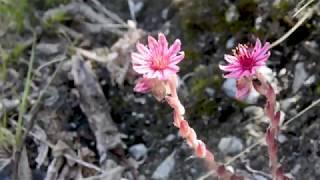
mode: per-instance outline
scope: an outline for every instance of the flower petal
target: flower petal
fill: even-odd
[[[169,63],[168,68],[176,72],[178,72],[180,68],[175,64],[170,64]]]
[[[185,52],[181,52],[180,54],[173,57],[170,57],[169,60],[170,61],[169,64],[177,64],[184,59],[185,54],[183,53]]]
[[[257,51],[261,49],[261,42],[259,38],[257,38],[256,41],[254,49],[255,50]]]
[[[164,54],[168,49],[168,43],[166,38],[164,34],[163,33],[159,33],[158,36],[158,40],[160,47],[161,45],[161,47],[162,52],[161,50],[162,54],[163,56]]]
[[[247,55],[248,54],[246,46],[245,46],[241,44],[238,46],[238,49],[241,55],[242,54],[243,55]]]
[[[238,59],[234,56],[226,54],[225,53],[224,58],[225,60],[230,63],[234,63],[238,61]]]
[[[174,43],[170,46],[169,50],[168,50],[166,55],[169,57],[173,55],[178,53],[180,51],[181,47],[181,41],[178,39],[176,39]]]
[[[240,78],[243,72],[242,70],[237,70],[239,71],[234,71],[228,74],[224,75],[225,78],[233,78],[237,79]]]
[[[270,43],[268,42],[267,41],[261,49],[257,49],[257,50],[253,55],[254,58],[256,58],[262,55],[267,53],[269,51],[270,47]]]
[[[138,53],[131,53],[132,63],[135,64],[139,64],[144,65],[146,64],[148,60],[142,55]]]
[[[148,45],[151,50],[156,50],[157,46],[158,48],[158,43],[152,36],[148,36]]]
[[[219,67],[221,70],[229,72],[241,70],[241,67],[237,65],[230,64],[225,66],[223,65],[219,65]]]
[[[135,71],[140,74],[144,74],[150,72],[150,70],[148,66],[140,65],[133,64],[133,66],[132,66],[134,70]]]
[[[255,57],[255,61],[257,62],[262,61],[267,61],[271,54],[270,50],[269,52],[268,50],[265,54],[261,54],[261,55]]]
[[[260,67],[261,66],[265,66],[266,64],[266,62],[264,61],[258,61],[260,62],[256,62],[255,65],[255,66]]]
[[[150,54],[150,50],[142,44],[141,43],[137,43],[136,47],[139,53],[143,55],[144,56],[149,56]]]
[[[164,69],[162,72],[162,77],[160,78],[163,78],[159,80],[165,80],[169,79],[172,75],[176,74],[176,71],[174,71],[170,69]]]

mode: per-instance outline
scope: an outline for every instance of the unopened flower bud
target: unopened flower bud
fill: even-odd
[[[190,128],[188,122],[186,120],[182,120],[180,124],[180,130],[179,131],[181,136],[185,138],[189,135],[190,131]]]
[[[196,152],[197,156],[201,158],[205,158],[206,156],[207,151],[205,145],[201,140],[197,140],[197,145]]]

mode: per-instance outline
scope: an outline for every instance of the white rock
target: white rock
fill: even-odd
[[[304,83],[305,86],[309,86],[315,83],[316,81],[316,77],[317,76],[313,75],[309,77]]]
[[[230,155],[238,153],[242,151],[244,147],[240,139],[237,137],[231,136],[233,137],[225,137],[221,139],[218,145],[219,150],[224,153]]]
[[[249,106],[245,108],[244,109],[244,114],[249,116],[253,118],[254,119],[259,119],[263,117],[264,116],[265,116],[263,108],[258,106]]]
[[[208,96],[213,97],[215,93],[215,90],[212,88],[207,87],[206,89],[205,87],[205,91]]]
[[[260,68],[259,67],[259,72],[263,74],[266,79],[270,82],[273,82],[275,79],[275,77],[273,73],[272,69],[269,68],[265,66],[264,66]]]
[[[236,80],[234,79],[226,79],[223,84],[222,87],[223,90],[227,96],[234,98],[236,93]]]
[[[295,68],[294,79],[293,83],[292,88],[293,93],[296,93],[303,85],[305,81],[308,76],[307,72],[305,71],[304,64],[303,62],[300,62],[296,64]]]
[[[231,22],[237,21],[239,17],[239,14],[237,10],[235,5],[232,4],[228,9],[225,14],[226,21],[230,23]]]
[[[169,142],[173,141],[176,137],[174,134],[169,134],[165,139],[165,141]]]
[[[144,5],[143,1],[140,1],[128,0],[128,2],[130,13],[132,17],[136,17],[134,16],[139,13],[142,9]]]
[[[287,138],[284,134],[279,134],[278,139],[279,143],[281,144],[285,143],[288,139]]]
[[[255,89],[252,89],[249,94],[247,98],[246,97],[245,102],[249,104],[253,104],[257,103],[258,99],[260,95]]]
[[[5,99],[0,100],[0,111],[6,110],[10,110],[17,107],[19,105],[20,101],[19,99],[9,99],[3,98]]]
[[[129,148],[129,152],[134,159],[136,160],[140,160],[147,155],[147,151],[148,151],[146,146],[143,144],[138,144],[134,145]]]
[[[55,54],[59,52],[60,44],[53,44],[45,43],[41,43],[36,46],[36,50],[37,52],[42,54],[45,55],[51,55]]]
[[[229,49],[233,48],[235,44],[235,39],[236,38],[232,37],[231,38],[227,40],[226,44],[226,48]]]
[[[255,27],[257,30],[261,29],[261,25],[263,20],[264,19],[260,16],[256,18],[255,21]]]
[[[279,75],[280,76],[284,76],[287,72],[288,71],[284,68],[282,68],[279,72],[278,76]]]
[[[295,96],[293,97],[287,98],[280,101],[280,105],[282,110],[286,111],[294,105],[300,98],[299,98]]]
[[[174,157],[176,152],[174,151],[158,166],[152,175],[152,179],[166,179],[170,176],[169,175],[173,170],[175,165],[175,161]]]
[[[255,180],[266,180],[268,179],[260,175],[255,174],[253,175]]]

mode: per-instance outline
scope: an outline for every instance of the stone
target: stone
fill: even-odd
[[[239,16],[239,14],[235,5],[232,4],[232,6],[231,4],[225,14],[226,22],[230,23],[238,20]]]
[[[251,117],[251,118],[256,119],[260,119],[264,116],[265,116],[263,108],[258,106],[249,106],[245,108],[244,109],[244,114]]]
[[[295,93],[302,87],[305,82],[305,81],[308,76],[308,75],[304,67],[304,63],[302,62],[300,62],[296,64],[295,69],[294,78],[292,86],[292,90],[294,94]]]
[[[255,180],[266,180],[268,179],[260,175],[255,174],[253,175]]]
[[[207,87],[206,89],[205,87],[205,91],[206,93],[209,97],[213,97],[215,93],[215,90],[212,88]]]
[[[170,174],[174,169],[175,164],[175,160],[174,157],[176,153],[176,151],[173,151],[156,169],[152,175],[152,179],[168,179],[168,178]]]
[[[60,44],[55,44],[45,43],[41,43],[37,45],[36,48],[36,52],[43,55],[52,55],[58,53],[60,49]]]
[[[169,134],[165,139],[166,142],[171,142],[172,141],[177,137],[173,134]]]
[[[282,110],[286,111],[290,109],[294,104],[296,104],[299,99],[300,98],[295,96],[293,97],[287,98],[280,101],[280,106]]]
[[[136,160],[140,160],[147,155],[147,151],[148,151],[147,147],[143,144],[136,144],[134,145],[129,148],[129,152],[132,157]]]
[[[244,147],[240,138],[233,136],[229,137],[225,137],[221,139],[218,145],[219,150],[224,153],[228,155],[232,155],[238,153],[242,151]]]

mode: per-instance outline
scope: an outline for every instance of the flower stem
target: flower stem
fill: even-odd
[[[253,81],[253,85],[254,87],[261,95],[265,96],[266,100],[265,106],[264,109],[267,116],[270,120],[270,122],[269,126],[266,131],[265,137],[266,139],[266,143],[268,148],[269,162],[271,168],[272,174],[272,179],[275,180],[283,180],[290,179],[284,173],[280,163],[278,161],[278,144],[277,140],[279,135],[280,127],[280,118],[281,114],[280,111],[276,111],[276,94],[273,87],[272,86],[261,73],[257,73],[256,76],[257,77],[257,81]]]
[[[169,82],[170,90],[170,94],[165,97],[166,102],[174,109],[173,116],[174,121],[173,123],[179,130],[180,135],[186,140],[188,144],[195,152],[196,156],[201,158],[204,159],[208,167],[213,170],[217,176],[225,180],[241,180],[245,179],[241,176],[238,176],[234,175],[234,173],[228,170],[227,170],[225,166],[216,162],[213,153],[210,152],[206,147],[206,146],[203,141],[199,140],[194,129],[190,127],[188,121],[184,119],[185,109],[183,105],[181,103],[178,97],[176,90],[176,80],[172,80],[174,81]]]

